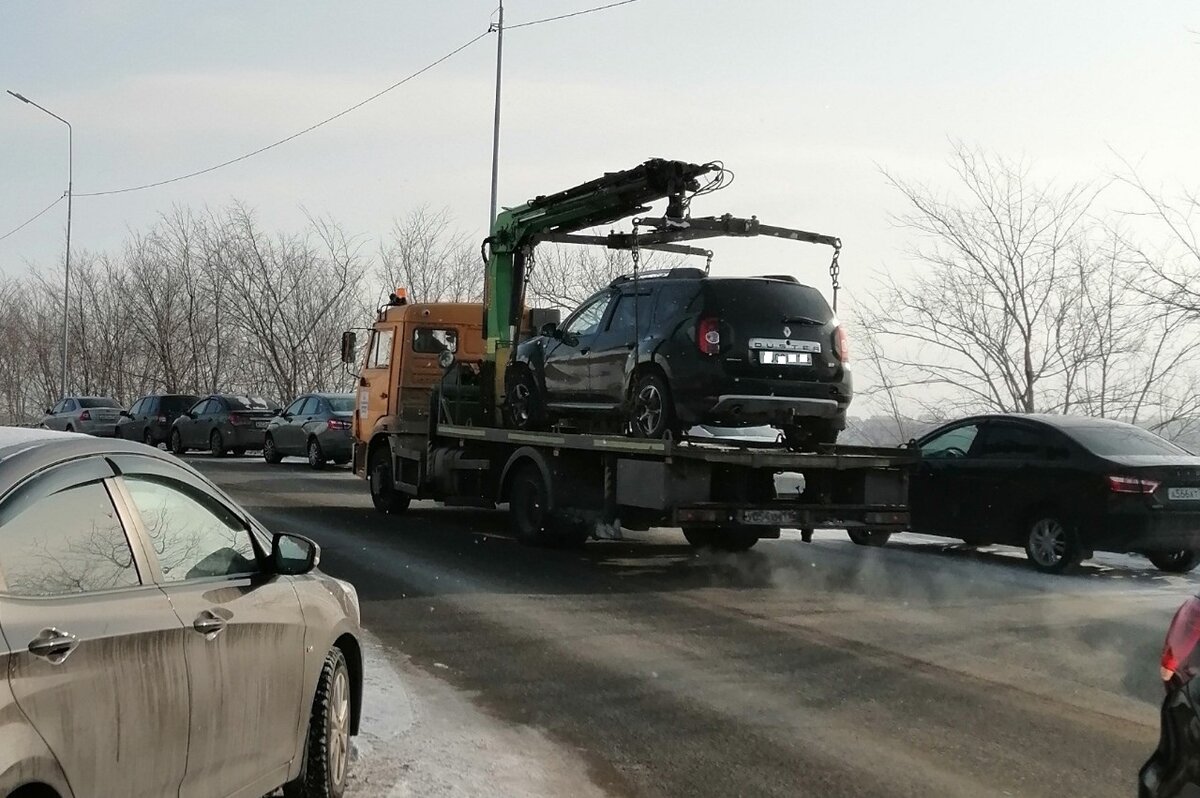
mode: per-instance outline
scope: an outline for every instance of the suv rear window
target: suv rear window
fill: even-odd
[[[83,397],[78,399],[79,405],[84,408],[116,408],[120,406],[114,399],[107,398]]]
[[[793,319],[810,318],[823,324],[833,320],[833,312],[826,300],[818,290],[809,286],[778,280],[754,279],[714,279],[708,283],[709,305],[721,317],[735,320],[739,318],[752,319],[758,321],[784,324]]]

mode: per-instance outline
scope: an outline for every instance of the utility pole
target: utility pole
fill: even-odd
[[[503,0],[499,1],[498,23],[493,27],[497,34],[496,77],[494,115],[494,127],[492,155],[490,214],[487,228],[489,232],[495,220],[497,213],[498,179],[498,161],[501,109],[502,48],[503,42],[504,15]]]
[[[72,202],[73,196],[73,129],[68,121],[19,93],[10,90],[6,92],[26,104],[30,104],[66,125],[68,129],[68,171],[66,244],[63,305],[61,374],[60,379],[60,399],[66,396],[67,390],[68,355],[68,326],[71,247]]]

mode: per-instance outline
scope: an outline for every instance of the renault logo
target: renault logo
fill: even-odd
[[[785,337],[790,337],[792,333],[791,328],[787,326],[786,325],[783,329],[783,333]]]

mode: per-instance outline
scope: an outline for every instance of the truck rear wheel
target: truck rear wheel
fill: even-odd
[[[394,483],[390,458],[390,450],[384,445],[376,448],[371,457],[371,466],[369,472],[369,483],[372,500],[376,510],[385,514],[399,514],[408,508],[412,498],[409,495],[397,490]]]
[[[745,551],[753,547],[757,542],[759,538],[757,533],[749,530],[735,528],[685,527],[683,531],[685,538],[693,548],[733,552]]]
[[[539,468],[530,462],[519,466],[511,478],[508,491],[510,528],[513,535],[518,541],[528,545],[556,547],[575,547],[585,543],[589,535],[586,525],[565,520],[552,512],[550,487]]]

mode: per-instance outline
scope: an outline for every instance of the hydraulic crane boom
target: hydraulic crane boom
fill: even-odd
[[[648,209],[647,204],[666,197],[669,201],[664,218],[667,224],[684,224],[689,193],[699,189],[699,176],[720,169],[716,164],[698,164],[653,158],[632,169],[606,174],[602,177],[554,194],[535,197],[522,205],[500,211],[484,244],[489,246],[484,286],[484,331],[487,359],[494,364],[497,396],[503,396],[503,375],[517,332],[523,306],[527,259],[532,249],[543,238],[609,223]]]

